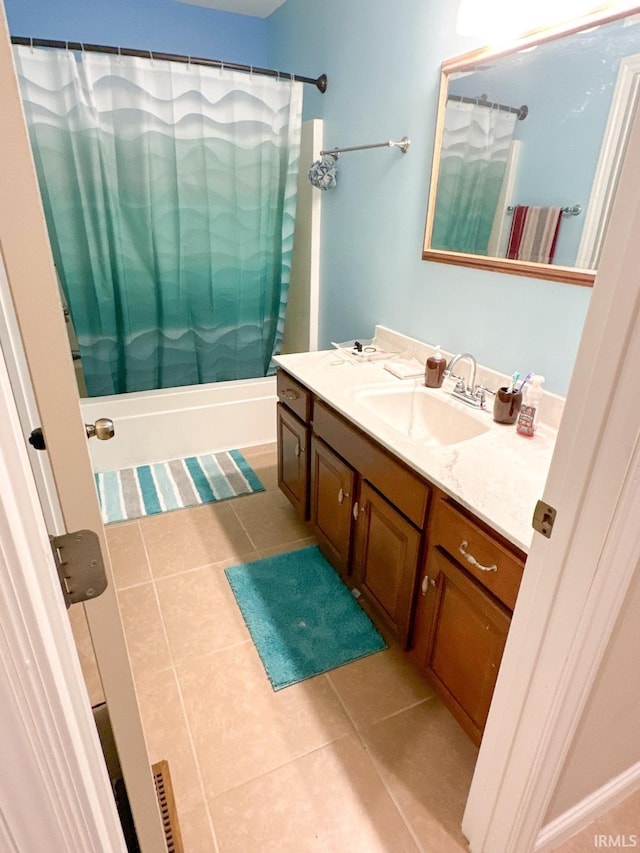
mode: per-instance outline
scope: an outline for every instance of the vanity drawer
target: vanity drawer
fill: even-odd
[[[312,396],[309,390],[290,375],[280,368],[277,373],[277,393],[279,401],[298,416],[303,422],[308,423],[311,418],[311,404]]]
[[[441,548],[454,558],[467,572],[476,578],[505,605],[512,611],[515,605],[524,566],[524,560],[506,548],[488,532],[459,511],[446,499],[441,499],[435,502],[431,527],[431,535],[430,544]],[[496,566],[497,570],[486,571],[479,567],[490,568]]]

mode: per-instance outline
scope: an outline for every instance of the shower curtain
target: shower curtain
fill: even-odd
[[[431,246],[435,249],[486,255],[499,196],[504,176],[517,118],[516,114],[477,104],[449,100],[446,108]]]
[[[272,357],[281,344],[292,251],[301,122],[302,84],[200,66],[150,59],[16,47],[15,58],[55,264],[72,315],[89,396],[264,376],[272,371]]]

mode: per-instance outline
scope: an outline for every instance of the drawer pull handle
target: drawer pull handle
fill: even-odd
[[[349,498],[350,497],[349,493],[344,492],[342,488],[340,488],[338,494],[338,504],[342,504],[345,498]]]
[[[496,564],[486,567],[480,564],[473,555],[466,551],[468,544],[467,540],[463,540],[460,544],[458,550],[459,552],[469,564],[481,571],[486,572],[497,572],[498,568]]]
[[[285,389],[281,392],[281,396],[285,399],[293,401],[299,399],[299,394],[295,391],[291,389]]]

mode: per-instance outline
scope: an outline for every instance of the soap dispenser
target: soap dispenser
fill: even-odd
[[[438,388],[442,386],[446,367],[446,361],[441,352],[440,346],[435,346],[435,352],[426,359],[425,380],[425,386],[432,388]]]
[[[533,375],[529,383],[525,388],[525,395],[520,411],[516,427],[516,431],[520,434],[529,437],[533,437],[535,433],[537,424],[540,403],[543,396],[543,391],[542,386],[545,381],[545,377],[540,375]]]

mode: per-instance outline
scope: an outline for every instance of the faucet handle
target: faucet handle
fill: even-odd
[[[463,377],[459,374],[457,374],[452,371],[448,368],[444,370],[444,377],[454,379],[458,381],[463,379]]]

